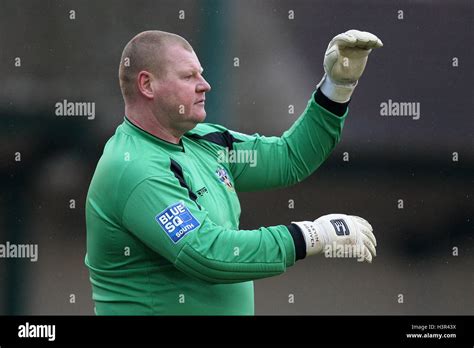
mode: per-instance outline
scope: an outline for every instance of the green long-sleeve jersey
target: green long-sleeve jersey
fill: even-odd
[[[92,179],[86,201],[87,251],[85,262],[89,270],[96,315],[189,315],[254,315],[253,280],[280,274],[295,263],[296,255],[294,234],[289,227],[282,225],[246,230],[239,230],[240,205],[237,192],[261,190],[288,186],[301,181],[318,168],[338,142],[347,112],[345,107],[342,117],[331,112],[321,101],[330,103],[318,90],[309,101],[306,109],[294,124],[280,137],[268,137],[234,132],[218,125],[202,123],[184,135],[178,145],[160,139],[137,127],[126,118],[107,143]]]

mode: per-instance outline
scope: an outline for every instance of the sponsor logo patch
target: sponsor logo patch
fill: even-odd
[[[194,217],[186,206],[183,202],[178,202],[174,204],[169,206],[155,217],[155,219],[160,225],[170,238],[175,244],[180,240],[188,233],[200,226],[199,221]]]

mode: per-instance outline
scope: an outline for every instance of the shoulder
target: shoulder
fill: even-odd
[[[170,169],[170,156],[165,150],[155,146],[151,146],[149,142],[138,137],[132,136],[118,129],[116,133],[110,138],[106,145],[102,156],[98,163],[97,170],[98,171],[109,178],[113,177],[119,179],[120,185],[132,185],[143,180],[149,176],[164,176],[169,175]]]

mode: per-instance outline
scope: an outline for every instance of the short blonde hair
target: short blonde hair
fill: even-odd
[[[191,52],[193,51],[192,46],[182,36],[167,32],[154,30],[152,31],[145,31],[138,34],[130,40],[124,48],[119,67],[119,82],[123,97],[126,102],[132,100],[137,95],[136,81],[138,73],[144,70],[149,71],[160,77],[166,75],[166,64],[165,51],[168,46],[176,44]]]

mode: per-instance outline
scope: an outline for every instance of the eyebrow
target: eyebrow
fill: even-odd
[[[192,71],[194,73],[197,71],[199,71],[200,74],[202,74],[204,70],[202,67],[198,69],[195,69],[194,67],[190,67],[186,69],[181,70],[183,71],[181,72],[187,72]]]

